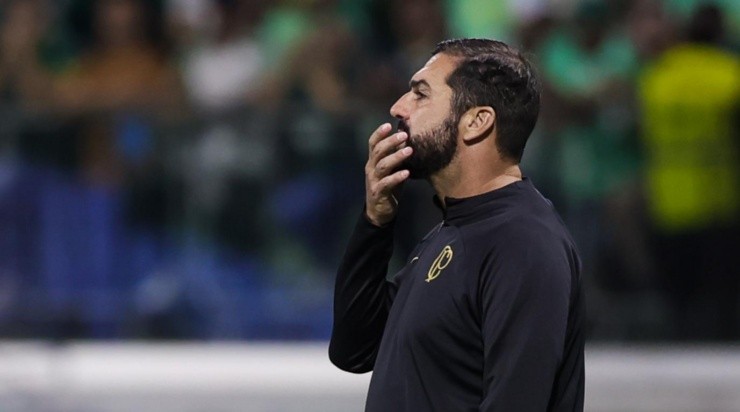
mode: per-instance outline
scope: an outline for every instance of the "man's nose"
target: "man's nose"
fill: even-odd
[[[407,99],[408,93],[403,95],[391,106],[390,111],[391,116],[400,119],[406,119],[408,115],[408,108]]]

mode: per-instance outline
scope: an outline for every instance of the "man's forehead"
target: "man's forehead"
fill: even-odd
[[[422,81],[426,81],[430,86],[439,85],[446,85],[446,80],[448,76],[455,68],[457,64],[457,59],[443,53],[439,53],[432,56],[421,69],[414,74],[411,79],[412,83]]]

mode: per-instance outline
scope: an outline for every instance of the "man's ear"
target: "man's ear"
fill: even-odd
[[[490,134],[495,126],[496,114],[492,107],[488,106],[480,106],[469,109],[462,117],[460,127],[463,140],[467,143],[472,143],[476,141],[481,140]]]

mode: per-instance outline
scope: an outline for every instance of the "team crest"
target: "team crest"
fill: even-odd
[[[453,257],[453,249],[448,245],[443,249],[438,256],[434,261],[428,271],[427,276],[425,280],[428,283],[437,278],[444,269],[448,266],[451,261]]]

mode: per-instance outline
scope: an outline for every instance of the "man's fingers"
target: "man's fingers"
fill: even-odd
[[[406,140],[407,136],[405,132],[399,132],[391,135],[392,127],[390,123],[384,123],[375,130],[371,135],[368,141],[369,154],[369,158],[377,161],[383,157],[396,146]]]
[[[377,164],[382,159],[394,151],[398,149],[399,146],[407,140],[407,134],[404,132],[400,132],[391,135],[381,140],[371,148],[369,156],[369,161],[374,164]]]
[[[377,185],[377,189],[378,193],[384,196],[392,196],[392,191],[408,178],[410,174],[408,170],[401,170],[389,175],[378,181]]]
[[[372,153],[373,148],[379,141],[388,136],[392,128],[391,123],[384,123],[375,130],[371,135],[368,142],[369,144],[369,149]]]
[[[376,177],[380,179],[388,175],[393,171],[398,168],[399,165],[412,154],[413,150],[411,147],[405,147],[385,157],[378,161],[374,169],[375,178]]]
[[[409,170],[397,170],[403,162],[413,151],[411,147],[403,147],[403,143],[409,138],[405,132],[391,134],[391,125],[387,123],[380,126],[369,138],[369,154],[365,169],[366,175],[366,212],[368,217],[373,224],[381,226],[389,221],[394,216],[398,203],[393,193],[410,175]]]

